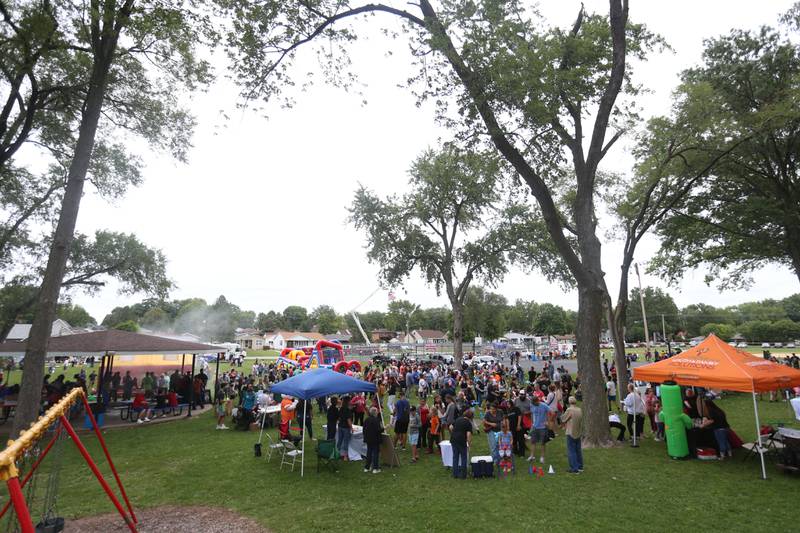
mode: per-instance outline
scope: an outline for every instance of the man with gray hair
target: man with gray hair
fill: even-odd
[[[562,428],[565,428],[568,460],[569,464],[569,472],[575,474],[583,472],[583,460],[581,446],[582,422],[582,410],[576,404],[576,397],[570,396],[568,401],[569,407],[562,416]]]
[[[373,474],[380,473],[380,446],[384,429],[376,407],[369,408],[369,417],[364,421],[363,432],[364,441],[367,446],[367,453],[364,471],[365,473],[371,470]]]

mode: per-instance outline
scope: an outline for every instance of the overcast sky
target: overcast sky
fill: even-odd
[[[363,237],[346,225],[346,209],[359,182],[383,194],[405,191],[409,164],[421,151],[450,136],[434,123],[432,106],[416,107],[414,98],[396,86],[411,74],[407,47],[402,39],[392,45],[378,37],[357,42],[352,48],[353,61],[365,86],[366,105],[355,95],[319,84],[298,95],[293,109],[268,108],[269,120],[255,112],[236,109],[237,92],[223,77],[205,94],[195,96],[190,107],[199,122],[188,164],[183,165],[154,153],[146,153],[145,183],[112,205],[88,192],[82,205],[77,230],[84,232],[106,229],[136,233],[146,244],[163,249],[169,260],[168,273],[178,286],[172,298],[202,297],[211,302],[221,293],[242,308],[258,311],[281,310],[294,303],[311,309],[320,304],[332,304],[340,313],[351,310],[378,287],[377,267],[366,262]],[[648,64],[634,66],[637,78],[654,92],[638,99],[646,116],[666,113],[679,71],[700,61],[703,39],[735,28],[750,28],[773,23],[791,5],[791,1],[631,1],[630,17],[664,36],[675,50],[652,58]],[[799,290],[796,278],[787,270],[770,267],[757,274],[751,290],[720,292],[703,284],[703,272],[689,273],[680,287],[669,289],[679,306],[702,301],[719,307],[757,299],[785,297]],[[519,298],[577,308],[577,296],[515,268],[497,290],[512,301]],[[113,284],[94,297],[77,294],[73,300],[86,308],[99,321],[114,307],[139,301],[142,296],[119,296]],[[447,305],[446,297],[439,297],[415,274],[397,294],[425,306]],[[544,0],[540,9],[551,22],[567,28],[575,19],[580,1]],[[618,283],[620,245],[607,241],[603,248],[604,265],[612,295]],[[606,167],[624,171],[630,160],[622,146],[606,158]],[[654,240],[642,242],[636,259],[643,264],[658,247]],[[386,292],[379,292],[359,309],[386,309]],[[588,10],[607,12],[607,1],[585,1]],[[666,287],[660,279],[644,275],[642,284]],[[310,67],[311,47],[300,58]]]

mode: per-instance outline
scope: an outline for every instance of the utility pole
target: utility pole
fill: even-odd
[[[646,345],[646,351],[650,353],[650,341],[647,321],[644,301],[644,297],[642,288],[640,272],[639,273],[638,263],[635,263],[635,270],[637,275],[640,292],[640,301],[642,312]]]
[[[666,343],[666,339],[665,320],[663,313],[661,316],[662,322],[662,336],[665,343]]]
[[[406,324],[405,332],[406,334],[406,338],[408,338],[410,326],[410,320],[413,314],[419,309],[420,305],[416,305],[411,311],[407,317]]]

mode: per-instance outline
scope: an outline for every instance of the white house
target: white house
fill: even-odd
[[[531,344],[536,341],[536,337],[531,334],[522,333],[518,333],[511,331],[509,331],[497,341],[501,342],[505,342],[509,344],[516,345],[520,345]]]
[[[314,332],[298,332],[276,331],[265,334],[264,339],[264,347],[279,350],[286,348],[301,348],[309,346],[314,346],[319,340],[326,340],[322,334]]]

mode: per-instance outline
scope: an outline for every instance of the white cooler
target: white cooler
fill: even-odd
[[[440,446],[442,462],[445,467],[452,467],[453,463],[453,455],[452,446],[449,440],[445,440],[447,441],[443,441],[438,445]]]

